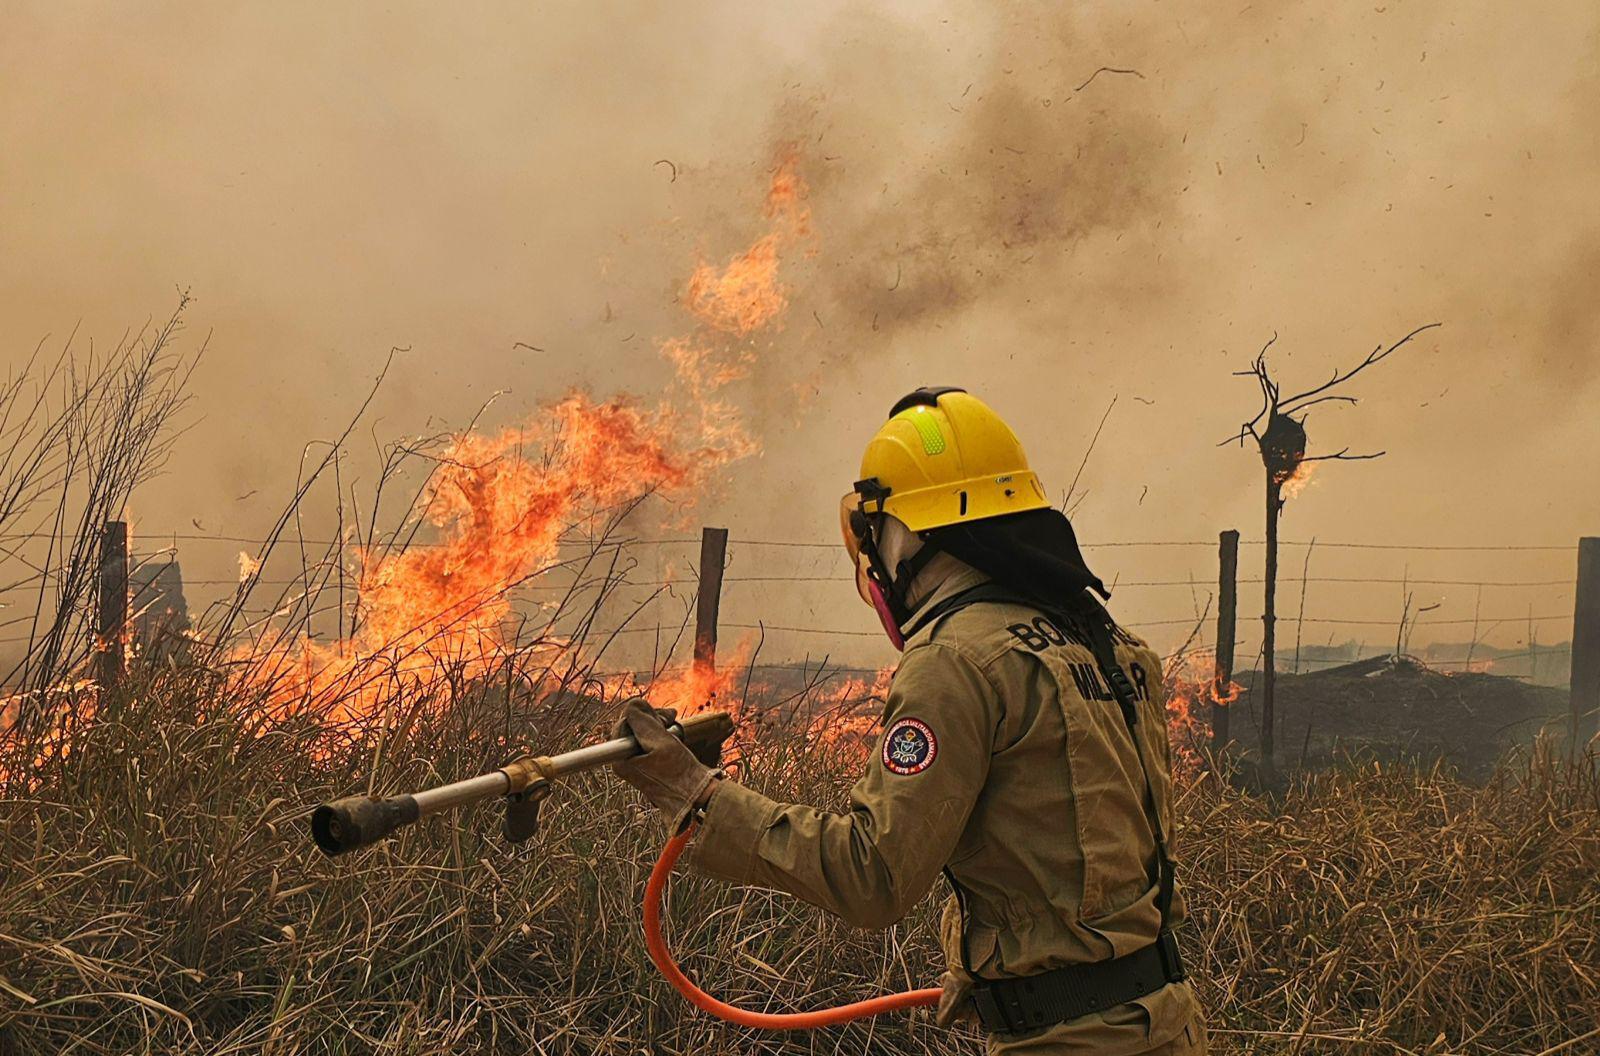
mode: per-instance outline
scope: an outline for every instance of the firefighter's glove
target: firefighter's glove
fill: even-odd
[[[627,701],[613,732],[613,737],[632,736],[639,744],[643,753],[613,765],[614,772],[641,792],[652,804],[663,812],[674,832],[680,829],[711,783],[717,779],[719,772],[701,761],[680,739],[669,732],[668,725],[677,719],[672,709],[653,710],[642,698]]]
[[[979,1022],[971,999],[975,988],[974,981],[970,975],[946,971],[940,978],[942,993],[935,1014],[936,1025],[946,1028],[962,1025],[975,1025]]]

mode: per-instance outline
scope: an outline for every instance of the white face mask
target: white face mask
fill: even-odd
[[[859,508],[859,501],[853,493],[846,495],[841,504],[841,528],[846,546],[854,567],[856,587],[862,600],[874,609],[887,636],[897,650],[904,650],[904,637],[884,588],[869,576],[870,563],[857,538],[852,522],[852,513]],[[917,551],[923,545],[897,518],[878,515],[873,542],[886,566],[891,569],[899,567],[899,562]],[[861,525],[858,517],[854,523]]]
[[[897,518],[891,515],[881,517],[875,534],[880,554],[886,566],[890,569],[896,569],[923,548],[923,541]]]

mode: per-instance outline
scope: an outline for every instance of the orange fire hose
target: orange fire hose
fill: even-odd
[[[780,1014],[756,1012],[725,1003],[703,991],[683,973],[667,948],[662,931],[662,908],[666,884],[678,859],[692,837],[695,828],[691,825],[667,843],[652,870],[647,883],[643,907],[643,918],[648,954],[658,970],[688,1001],[703,1011],[736,1025],[767,1030],[796,1030],[821,1028],[898,1010],[937,1005],[942,991],[937,988],[908,991],[809,1012]]]

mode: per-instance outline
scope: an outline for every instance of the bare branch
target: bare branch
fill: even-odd
[[[1435,322],[1418,327],[1385,349],[1381,344],[1377,347],[1353,368],[1345,372],[1335,371],[1332,378],[1324,384],[1283,400],[1281,407],[1282,413],[1289,413],[1302,409],[1305,405],[1301,401],[1320,394],[1336,386],[1347,382],[1367,368],[1385,359],[1420,333],[1441,326],[1441,323]]]
[[[1325,395],[1296,406],[1295,411],[1300,412],[1314,405],[1325,402],[1345,402],[1353,405],[1359,402],[1357,397],[1343,395]]]
[[[1300,461],[1302,463],[1332,460],[1354,461],[1359,460],[1370,460],[1382,457],[1386,454],[1386,450],[1372,453],[1356,455],[1348,455],[1349,447],[1333,454],[1303,457]]]
[[[1217,446],[1225,446],[1235,443],[1242,444],[1246,435],[1259,441],[1260,437],[1255,428],[1265,417],[1268,421],[1277,409],[1278,386],[1271,381],[1265,359],[1267,352],[1277,340],[1279,335],[1275,330],[1273,334],[1262,347],[1249,369],[1233,372],[1233,376],[1255,378],[1262,393],[1262,407],[1253,418],[1242,424],[1237,434],[1219,442]]]

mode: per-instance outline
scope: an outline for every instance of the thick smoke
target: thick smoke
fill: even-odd
[[[674,372],[657,347],[695,324],[683,304],[697,265],[724,262],[763,235],[762,198],[778,150],[795,146],[812,226],[778,262],[788,302],[780,327],[750,337],[751,376],[729,387],[766,453],[735,465],[696,515],[748,537],[832,539],[834,508],[863,442],[895,395],[919,383],[967,384],[1011,416],[1050,487],[1063,492],[1110,400],[1119,399],[1080,483],[1085,540],[1207,539],[1226,526],[1258,534],[1260,494],[1252,455],[1213,446],[1253,410],[1253,392],[1231,376],[1274,331],[1285,384],[1311,383],[1425,321],[1446,325],[1362,382],[1360,407],[1320,407],[1309,424],[1313,445],[1389,450],[1381,462],[1325,468],[1288,513],[1286,535],[1410,542],[1563,542],[1595,528],[1593,392],[1600,365],[1600,220],[1591,180],[1600,158],[1600,8],[1578,0],[1526,10],[1427,2],[1352,6],[1297,2],[1234,9],[973,3],[527,7],[333,16],[312,9],[149,6],[119,14],[49,7],[14,14],[0,40],[0,243],[7,363],[78,321],[103,341],[165,306],[180,282],[197,295],[195,327],[216,332],[197,379],[199,419],[135,513],[137,534],[259,531],[291,486],[307,439],[334,435],[391,345],[405,346],[364,435],[392,438],[461,424],[496,390],[510,388],[484,420],[497,426],[578,384],[600,395],[664,392]],[[729,597],[730,619],[862,626],[849,590],[829,583]],[[1098,566],[1108,579],[1210,577],[1209,554],[1116,551]],[[1333,593],[1312,603],[1330,617],[1398,611],[1398,599]],[[190,577],[231,579],[234,550],[183,554]],[[1124,591],[1118,610],[1131,618],[1175,618],[1172,601]],[[835,569],[778,567],[794,555],[745,551],[734,560],[777,574]],[[1348,569],[1366,575],[1418,574],[1398,557]],[[352,451],[345,485],[372,481],[365,451]],[[1471,616],[1471,598],[1449,596],[1441,615]],[[1543,564],[1521,579],[1565,575]]]
[[[842,330],[827,343],[853,355],[887,345],[903,329],[925,327],[997,301],[1019,304],[1062,269],[1090,237],[1157,229],[1174,215],[1178,173],[1163,150],[1164,129],[1140,72],[1096,67],[1089,51],[1057,36],[1064,28],[1011,22],[974,70],[943,70],[925,51],[882,55],[883,43],[905,32],[881,17],[856,29],[819,74],[827,88],[812,99],[779,107],[775,135],[807,144],[819,208],[827,214],[810,292],[816,311]],[[914,112],[939,111],[930,137],[925,124],[907,122],[904,97],[915,99]]]

